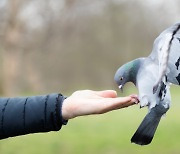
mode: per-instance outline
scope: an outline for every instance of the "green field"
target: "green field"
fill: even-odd
[[[140,146],[130,143],[130,139],[140,123],[147,111],[147,109],[139,109],[139,105],[138,105],[117,111],[98,116],[94,116],[82,117],[74,119],[69,121],[68,125],[63,127],[61,131],[41,134],[37,134],[8,139],[0,141],[0,154],[93,154],[104,154],[135,153],[139,154],[143,153],[150,154],[155,153],[162,154],[176,154],[180,153],[180,101],[180,88],[176,87],[171,88],[172,98],[172,106],[166,117],[161,120],[160,124],[156,133],[153,141],[150,145],[146,146]],[[132,92],[125,92],[128,94]]]

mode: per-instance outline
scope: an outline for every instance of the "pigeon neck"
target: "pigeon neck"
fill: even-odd
[[[130,69],[130,74],[129,72],[130,76],[130,81],[134,83],[135,86],[136,84],[136,77],[140,67],[140,62],[141,64],[142,59],[136,59],[132,61],[132,67]]]

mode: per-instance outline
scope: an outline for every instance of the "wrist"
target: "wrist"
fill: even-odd
[[[66,113],[64,107],[64,103],[67,97],[64,97],[61,104],[60,111],[60,118],[61,116],[60,120],[61,118],[61,122],[64,126],[65,125],[67,124],[69,119],[67,118]]]

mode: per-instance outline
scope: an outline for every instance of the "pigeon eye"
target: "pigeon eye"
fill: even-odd
[[[123,79],[123,77],[120,77],[121,82]]]

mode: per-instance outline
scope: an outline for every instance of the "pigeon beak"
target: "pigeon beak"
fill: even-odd
[[[123,91],[123,85],[119,85],[119,89],[120,89],[122,93]]]

